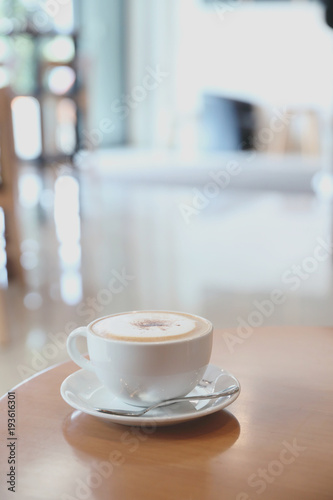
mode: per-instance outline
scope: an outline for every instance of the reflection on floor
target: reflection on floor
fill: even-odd
[[[119,311],[148,308],[184,310],[208,317],[218,327],[226,327],[277,324],[333,324],[332,287],[331,211],[329,206],[309,195],[297,196],[274,193],[253,193],[225,191],[206,202],[193,188],[169,186],[137,186],[114,183],[87,173],[74,177],[68,172],[60,176],[50,169],[42,176],[30,168],[22,171],[20,179],[20,197],[23,238],[22,259],[27,278],[27,291],[12,283],[4,290],[8,315],[10,343],[0,349],[0,394],[4,393],[25,378],[53,364],[68,359],[65,347],[66,335],[77,326],[86,324],[96,317]]]

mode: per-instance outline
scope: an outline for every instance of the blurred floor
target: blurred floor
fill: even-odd
[[[193,207],[195,193],[192,188],[117,184],[106,178],[87,173],[74,177],[67,172],[60,176],[52,169],[45,170],[43,176],[30,167],[22,169],[20,179],[21,220],[23,233],[22,258],[26,271],[28,286],[24,292],[16,283],[10,283],[6,296],[10,343],[0,349],[0,394],[4,393],[25,378],[51,365],[68,359],[65,346],[66,335],[77,326],[86,324],[96,317],[120,311],[149,308],[182,310],[209,317],[217,327],[234,327],[244,323],[322,325],[332,324],[332,253],[328,243],[331,239],[331,207],[310,195],[233,192],[227,189],[185,220],[182,206]],[[268,301],[276,287],[284,293],[284,302],[272,308]]]

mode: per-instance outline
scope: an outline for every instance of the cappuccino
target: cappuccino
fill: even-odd
[[[79,327],[70,333],[67,342],[68,353],[81,368],[93,372],[99,380],[112,394],[128,404],[143,406],[156,403],[162,400],[183,396],[193,390],[202,378],[210,359],[213,339],[213,326],[210,321],[192,314],[170,311],[134,311],[111,315],[97,319],[87,326]],[[89,360],[81,354],[76,344],[78,337],[87,338]]]
[[[91,326],[91,330],[94,334],[107,339],[112,339],[125,341],[144,342],[155,342],[172,341],[196,338],[211,331],[212,327],[211,323],[207,319],[192,315],[183,313],[162,311],[141,311],[139,312],[123,313],[110,316],[96,320]]]

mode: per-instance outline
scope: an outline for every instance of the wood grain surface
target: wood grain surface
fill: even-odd
[[[151,426],[127,427],[111,423],[74,410],[63,401],[59,391],[62,381],[78,367],[71,362],[61,364],[39,374],[14,389],[16,402],[15,493],[8,491],[7,474],[9,470],[8,458],[10,451],[7,426],[8,396],[4,396],[0,401],[1,446],[0,453],[0,498],[23,500],[172,500],[333,500],[333,328],[311,327],[269,327],[257,329],[243,338],[234,330],[215,332],[212,362],[232,372],[240,381],[242,389],[240,397],[227,409],[191,422],[163,428],[155,428]]]

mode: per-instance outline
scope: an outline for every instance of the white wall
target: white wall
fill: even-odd
[[[151,69],[159,69],[161,75],[155,89],[148,91],[146,97],[131,108],[129,133],[130,143],[137,146],[148,147],[153,146],[168,146],[170,142],[170,132],[174,111],[174,100],[175,52],[176,48],[174,30],[175,13],[177,0],[127,0],[127,23],[126,38],[128,69],[127,74],[127,92],[135,95],[135,88],[144,84],[145,78]]]
[[[202,93],[209,91],[220,95],[263,105],[333,109],[333,50],[333,31],[325,25],[323,5],[319,2],[295,1],[270,1],[258,2],[244,1],[207,3],[201,0],[128,0],[128,28],[127,33],[128,85],[129,90],[144,78],[145,66],[158,64],[170,73],[166,81],[130,114],[130,138],[132,144],[144,146],[174,144],[180,139],[193,148],[196,142],[195,132],[191,126],[200,112]]]
[[[125,141],[126,131],[126,121],[113,109],[115,101],[119,99],[124,89],[124,4],[123,0],[82,0],[80,4],[81,19],[80,28],[81,39],[82,69],[86,84],[87,95],[86,93],[88,115],[86,128],[84,132],[86,146],[107,146],[120,144]]]

